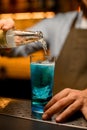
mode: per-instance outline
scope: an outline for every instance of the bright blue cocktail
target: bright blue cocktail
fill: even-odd
[[[30,68],[31,66],[31,77],[32,93],[32,98],[31,105],[32,113],[33,117],[40,118],[41,118],[41,117],[43,113],[44,107],[52,97],[53,93],[53,89],[54,77],[54,66],[55,66],[54,62],[49,62],[51,63],[46,62],[48,63],[31,63]]]

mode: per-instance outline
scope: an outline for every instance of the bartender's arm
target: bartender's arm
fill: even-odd
[[[0,22],[0,29],[5,30],[3,31],[8,31],[6,30],[10,29],[14,28],[15,24],[13,20],[14,19],[8,18],[6,19],[1,19]]]
[[[57,115],[55,120],[57,121],[55,122],[62,122],[69,118],[72,115],[76,112],[78,111],[82,111],[81,112],[87,121],[87,89],[83,90],[78,90],[67,88],[63,90],[55,95],[49,102],[45,107],[45,108],[44,112],[45,111],[42,117],[45,120],[49,119],[55,114]]]

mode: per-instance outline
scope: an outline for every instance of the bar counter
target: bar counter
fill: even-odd
[[[0,115],[4,115],[8,116],[9,115],[14,117],[18,117],[27,119],[31,118],[31,106],[30,108],[31,104],[31,101],[27,99],[11,98],[4,97],[0,97]],[[73,118],[63,124],[75,126],[79,127],[77,126],[79,126],[87,128],[87,122],[83,117],[82,115],[76,114],[75,114],[74,118]],[[53,117],[52,122],[55,122],[54,118]]]

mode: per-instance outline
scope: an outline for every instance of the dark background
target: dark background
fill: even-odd
[[[12,13],[29,12],[40,12],[44,11],[42,12],[52,11],[56,13],[59,12],[64,12],[72,10],[74,10],[78,7],[77,6],[74,2],[76,0],[0,0],[0,14],[7,13]],[[31,88],[30,79],[21,79],[7,78],[5,79],[0,79],[0,96],[12,97],[17,98],[26,98],[30,99],[31,97]],[[0,68],[0,70],[2,70],[3,71],[5,70]],[[18,26],[18,23],[17,24]],[[0,72],[1,74],[1,71]]]
[[[28,12],[32,12],[45,11],[43,12],[48,11],[52,11],[57,12],[61,11],[64,12],[70,10],[76,9],[76,3],[75,5],[73,0],[0,0],[0,13],[9,13],[26,12],[30,11]]]

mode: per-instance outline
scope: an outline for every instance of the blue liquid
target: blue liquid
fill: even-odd
[[[32,115],[36,118],[41,118],[42,115],[44,110],[44,107],[52,97],[53,93],[53,89],[54,75],[54,65],[53,63],[47,64],[35,63],[31,63],[31,76],[32,92],[32,100],[31,104],[32,110]]]

